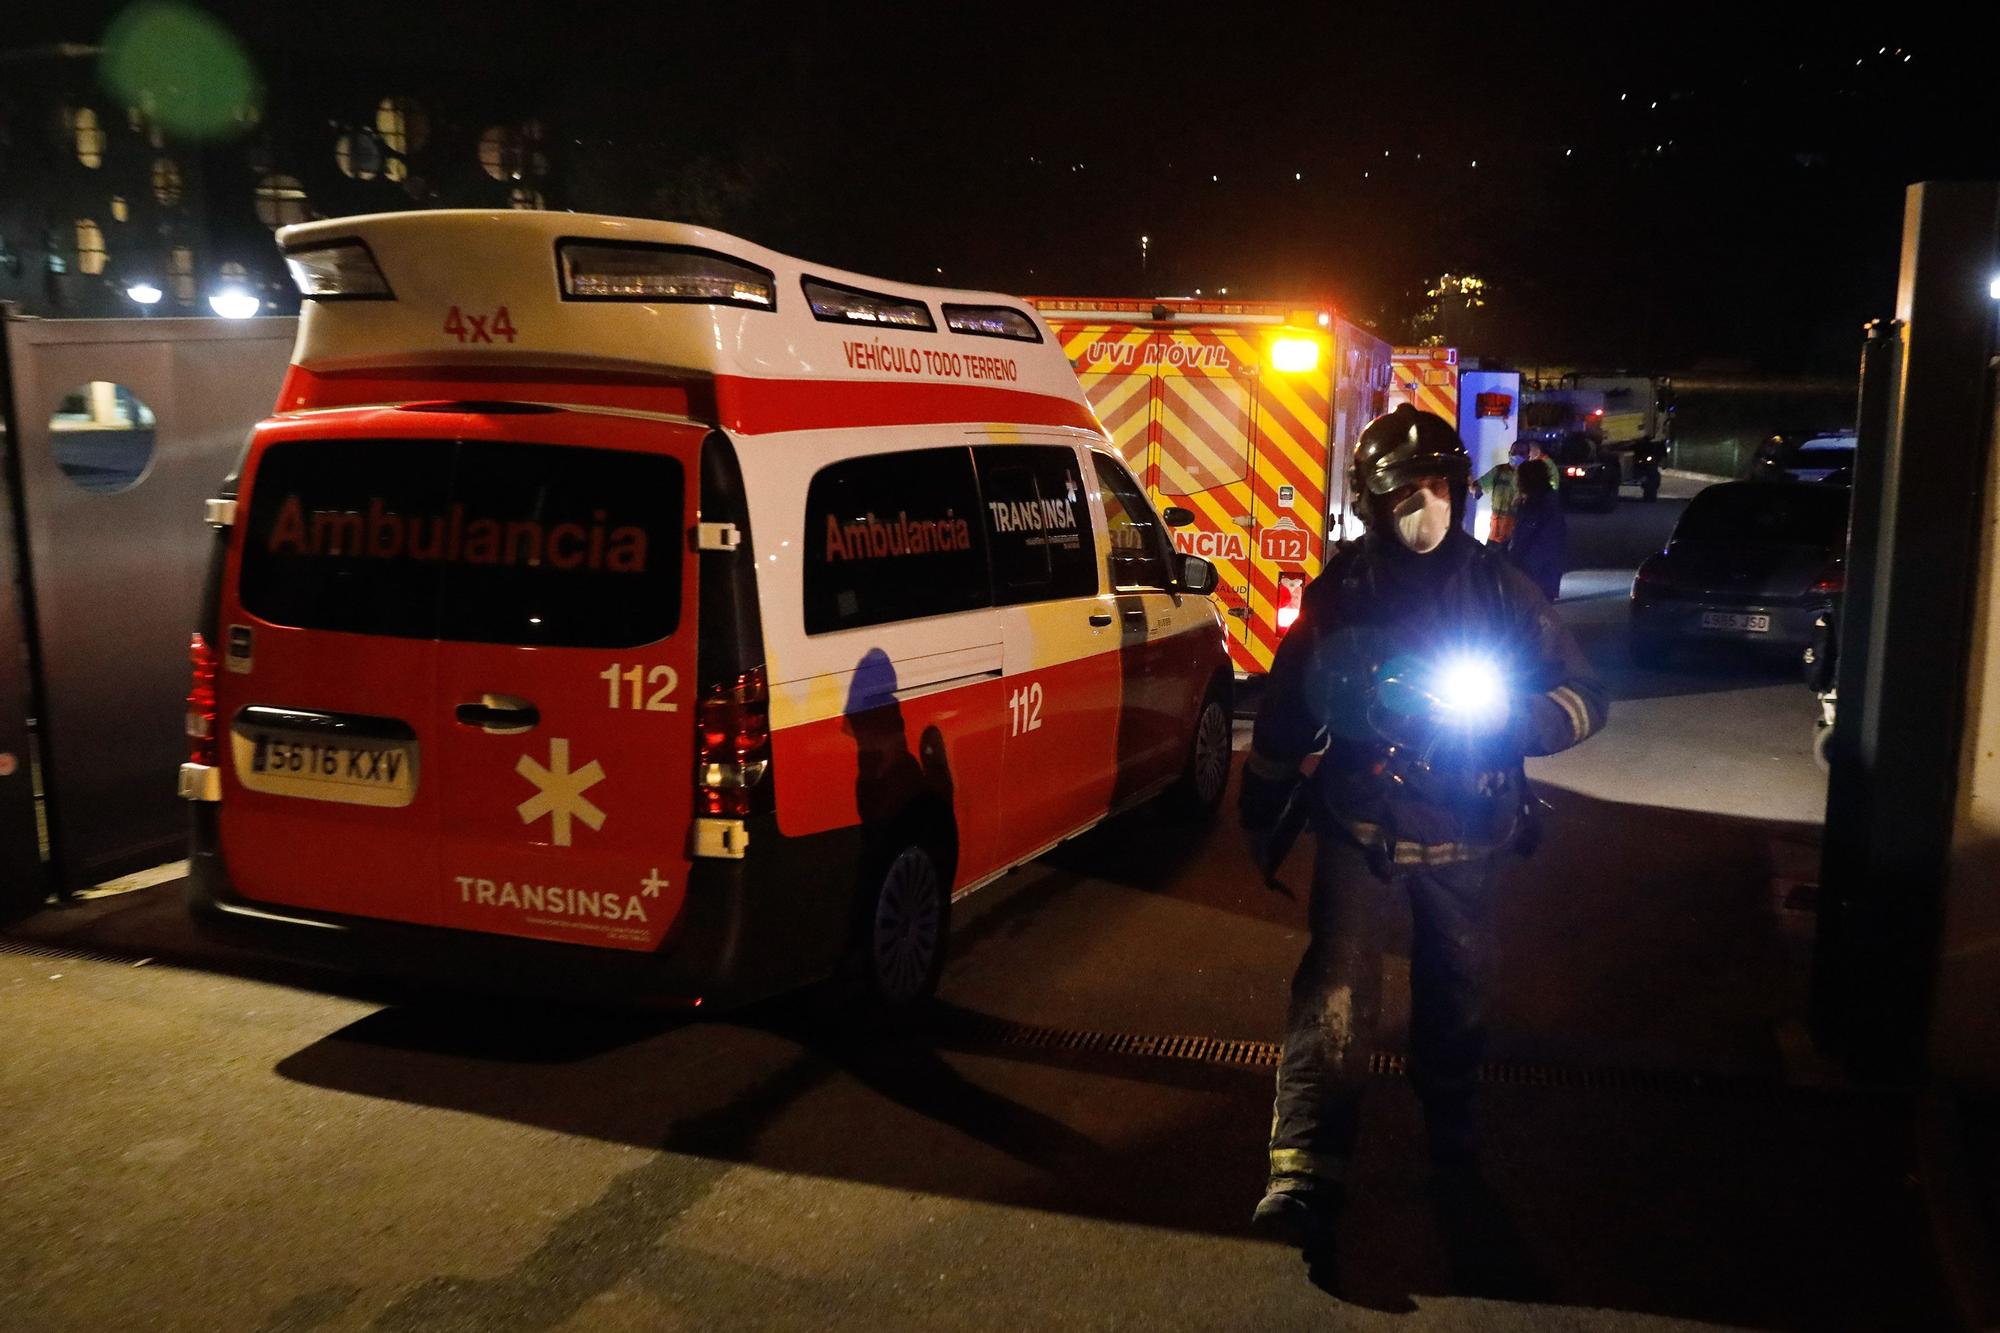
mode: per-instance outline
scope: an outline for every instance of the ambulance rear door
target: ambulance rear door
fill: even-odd
[[[1249,609],[1243,643],[1255,671],[1268,671],[1279,643],[1299,615],[1304,588],[1321,570],[1333,450],[1330,423],[1334,348],[1330,336],[1296,327],[1274,335],[1266,345],[1264,364],[1256,379],[1251,461],[1255,526],[1251,529]]]
[[[1054,324],[1092,408],[1121,460],[1142,485],[1154,487],[1151,450],[1157,430],[1154,400],[1156,385],[1152,362],[1156,341],[1150,329],[1125,323]]]
[[[695,770],[697,562],[694,546],[702,428],[605,412],[506,418],[511,429],[461,441],[450,515],[451,562],[439,616],[436,730],[441,739],[441,921],[467,929],[626,949],[655,949],[678,910],[687,881]]]
[[[1153,490],[1163,506],[1185,507],[1194,514],[1194,522],[1173,530],[1175,548],[1211,561],[1218,572],[1217,596],[1228,614],[1231,654],[1239,671],[1268,670],[1270,646],[1253,640],[1251,623],[1259,603],[1270,605],[1275,589],[1259,587],[1251,558],[1254,521],[1251,496],[1253,419],[1256,408],[1257,351],[1248,337],[1232,328],[1171,328],[1158,333],[1149,357],[1154,362],[1156,431]]]
[[[421,924],[438,922],[437,839],[441,804],[435,730],[437,564],[407,560],[401,546],[405,518],[447,514],[456,443],[434,418],[385,411],[260,427],[244,471],[240,535],[227,564],[218,624],[223,665],[216,682],[223,774],[218,836],[233,887],[252,902]]]

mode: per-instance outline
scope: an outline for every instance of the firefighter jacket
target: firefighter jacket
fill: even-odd
[[[1554,754],[1583,740],[1605,725],[1609,697],[1578,645],[1539,590],[1505,557],[1455,527],[1437,550],[1420,556],[1379,533],[1339,546],[1304,595],[1301,614],[1278,649],[1257,720],[1240,791],[1241,821],[1251,831],[1273,828],[1299,782],[1304,759],[1321,755],[1309,781],[1315,823],[1326,833],[1329,825],[1393,864],[1444,863],[1481,857],[1515,839],[1527,797],[1521,762],[1525,756]],[[1506,721],[1478,735],[1426,729],[1426,718],[1407,723],[1414,735],[1398,736],[1376,704],[1377,672],[1392,660],[1444,661],[1456,655],[1474,656],[1497,666],[1510,694]],[[1394,761],[1392,742],[1429,760],[1412,770]]]

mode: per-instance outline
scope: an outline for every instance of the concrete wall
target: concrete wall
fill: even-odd
[[[1773,433],[1852,430],[1855,423],[1855,383],[1851,380],[1835,380],[1677,375],[1672,378],[1672,451],[1668,466],[1718,476],[1745,476],[1758,446]]]

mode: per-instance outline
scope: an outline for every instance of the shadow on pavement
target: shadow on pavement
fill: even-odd
[[[819,1005],[791,1001],[736,1023],[678,1024],[566,1062],[550,1061],[547,1034],[522,1033],[529,1058],[509,1058],[479,1014],[390,1010],[360,1021],[283,1061],[279,1073],[309,1084],[509,1120],[659,1150],[576,1216],[557,1222],[554,1234],[654,1235],[734,1164],[1139,1225],[1241,1235],[1259,1186],[1268,1077],[1233,1068],[1053,1052],[955,1048],[954,1029],[982,1017],[943,1007],[926,1028],[891,1034],[845,1030]],[[1917,1207],[1899,1151],[1905,1110],[1893,1102],[1787,1093],[1667,1096],[1530,1087],[1488,1088],[1491,1187],[1434,1185],[1418,1161],[1420,1130],[1414,1100],[1400,1080],[1381,1079],[1371,1088],[1335,1273],[1315,1275],[1348,1303],[1402,1311],[1424,1296],[1449,1293],[1706,1319],[1757,1327],[1919,1327],[1939,1314]],[[464,1278],[426,1284],[398,1302],[411,1327],[448,1318],[461,1300],[548,1302],[517,1273],[520,1293]],[[571,1291],[579,1306],[597,1286]]]
[[[1333,1273],[1308,1274],[1351,1303],[1389,1312],[1447,1293],[1770,1327],[1911,1328],[1944,1320],[1920,1205],[1909,1179],[1908,1107],[1884,1096],[1797,1090],[1784,1085],[1772,1025],[1800,1011],[1806,938],[1772,898],[1772,842],[1810,838],[1811,830],[1602,803],[1558,792],[1545,858],[1511,868],[1501,885],[1504,968],[1495,1021],[1496,1075],[1481,1092],[1488,1147],[1487,1185],[1431,1181],[1415,1099],[1399,1077],[1371,1084]],[[855,1022],[816,992],[698,1023],[479,1001],[393,1005],[284,1058],[279,1074],[313,1086],[502,1119],[656,1152],[551,1232],[551,1252],[498,1279],[438,1279],[406,1294],[389,1326],[435,1323],[506,1300],[562,1316],[626,1270],[563,1269],[560,1248],[581,1238],[655,1233],[737,1166],[1141,1226],[1242,1236],[1261,1184],[1271,1091],[1268,1069],[996,1043],[994,1021],[1024,1017],[997,999],[941,1001],[922,1021],[891,1027]],[[985,971],[1006,972],[1022,1006],[1089,1027],[1091,999],[1049,1001],[1046,978],[1084,963],[1116,988],[1126,917],[1070,911],[1134,880],[1178,900],[1244,897],[1267,922],[1298,911],[1228,868],[1239,853],[1225,830],[1171,832],[1141,813],[1069,848],[1060,863],[971,921],[957,945]],[[1541,1074],[1596,1065],[1717,1075],[1657,1085]],[[1250,1014],[1214,996],[1224,1036],[1273,1037],[1278,1014]]]

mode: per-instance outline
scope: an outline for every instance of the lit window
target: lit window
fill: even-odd
[[[178,246],[171,249],[168,270],[170,284],[176,301],[182,304],[193,304],[197,294],[194,255],[190,247]]]
[[[101,275],[106,269],[107,253],[104,236],[97,222],[91,219],[80,219],[75,222],[77,266],[79,272],[90,275]]]
[[[94,169],[102,167],[106,136],[94,109],[87,107],[77,108],[73,115],[73,124],[76,155],[83,166]]]
[[[239,261],[227,261],[220,266],[219,275],[225,284],[233,283],[238,284],[245,284],[248,279],[248,273],[246,267]]]
[[[383,173],[384,161],[381,142],[372,134],[364,132],[343,134],[337,141],[335,152],[337,166],[348,177],[360,180],[373,180]]]
[[[523,152],[520,136],[506,127],[495,126],[488,129],[481,136],[478,149],[480,166],[494,181],[519,180],[523,174]]]
[[[156,160],[153,166],[151,176],[154,196],[161,205],[171,207],[180,203],[183,192],[182,177],[177,165],[172,159],[163,157]]]
[[[264,225],[275,228],[305,221],[309,215],[308,199],[298,179],[289,176],[267,175],[259,180],[255,192],[257,217]]]
[[[114,221],[122,223],[129,220],[129,206],[124,196],[113,196],[110,202],[110,211]]]
[[[143,131],[145,124],[144,112],[137,106],[130,106],[128,110],[128,125],[130,130],[136,133]]]
[[[545,206],[544,196],[537,190],[524,186],[517,186],[510,191],[510,207],[517,210],[542,210]]]
[[[378,104],[375,121],[376,133],[385,148],[395,155],[407,155],[422,149],[428,137],[428,124],[426,115],[414,100],[406,97],[386,97]]]

